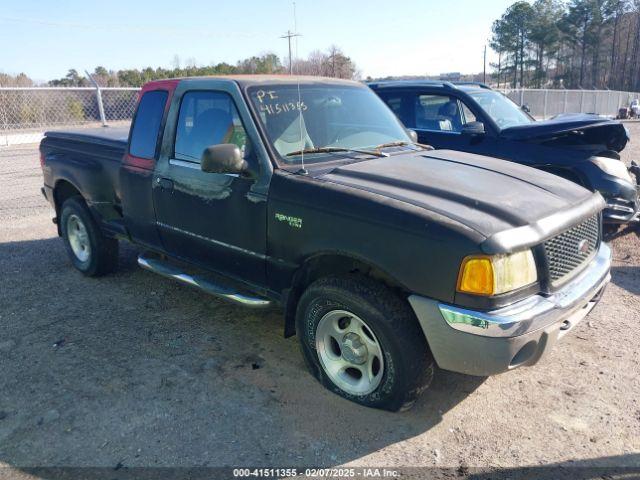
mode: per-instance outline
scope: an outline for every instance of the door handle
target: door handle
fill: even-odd
[[[166,178],[162,178],[158,177],[156,180],[156,182],[161,189],[166,190],[172,191],[174,187],[174,182],[171,180]]]

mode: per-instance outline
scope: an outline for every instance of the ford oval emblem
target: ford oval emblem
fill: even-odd
[[[578,244],[577,249],[579,253],[584,254],[588,254],[590,249],[588,240],[586,239],[582,239]]]

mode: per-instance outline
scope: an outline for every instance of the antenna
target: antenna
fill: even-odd
[[[298,98],[299,123],[300,137],[301,164],[301,168],[299,171],[300,174],[305,175],[309,172],[305,169],[304,160],[304,149],[305,147],[304,142],[303,123],[302,106],[300,85],[299,70],[296,74],[296,78]],[[296,6],[295,2],[293,2],[294,30],[297,31],[297,25]],[[297,58],[298,56],[298,40],[299,34],[295,34],[295,52]],[[290,59],[290,73],[292,73],[292,65]]]

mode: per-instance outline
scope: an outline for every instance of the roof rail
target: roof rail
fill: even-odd
[[[482,82],[455,82],[455,85],[464,86],[462,85],[477,86],[484,89],[490,89],[492,88]]]
[[[436,86],[441,86],[448,89],[456,90],[461,86],[476,86],[483,89],[491,90],[491,87],[481,82],[469,82],[455,81],[453,82],[445,80],[419,79],[393,79],[387,80],[365,82],[365,84],[372,88],[393,87],[401,86],[405,85],[410,86],[429,86],[427,85]]]

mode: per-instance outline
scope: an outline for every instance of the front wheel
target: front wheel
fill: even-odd
[[[79,197],[73,197],[66,200],[62,205],[60,217],[60,229],[68,255],[75,268],[87,276],[100,276],[113,271],[117,268],[118,258],[118,240],[104,236],[100,229],[92,217],[84,201]]]
[[[314,282],[303,294],[299,302],[296,316],[297,330],[303,354],[310,370],[326,388],[343,397],[366,406],[394,411],[409,409],[423,390],[427,388],[431,382],[434,370],[434,362],[423,334],[413,313],[405,301],[385,286],[367,277],[349,276],[345,277],[327,277]]]
[[[618,224],[604,224],[603,227],[603,239],[607,242],[609,242],[613,240],[619,231],[622,225]]]

